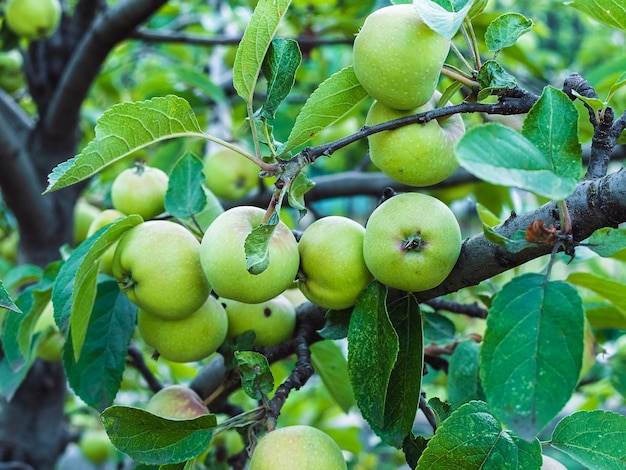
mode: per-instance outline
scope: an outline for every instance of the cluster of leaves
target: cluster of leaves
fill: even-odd
[[[456,340],[449,318],[431,311],[411,294],[397,295],[378,282],[369,285],[351,312],[329,312],[321,337],[332,340],[347,338],[349,347],[346,367],[355,401],[363,417],[383,442],[403,451],[411,468],[440,468],[468,461],[468,468],[541,468],[540,435],[569,401],[579,384],[584,352],[585,316],[594,327],[625,328],[626,306],[618,293],[624,285],[589,273],[571,273],[565,281],[552,281],[548,274],[528,273],[506,280],[496,294],[482,299],[490,310],[481,342]],[[0,364],[0,392],[11,397],[34,359],[33,327],[48,301],[52,300],[57,323],[69,339],[62,358],[72,389],[85,403],[102,412],[102,420],[115,445],[138,462],[181,468],[205,449],[216,430],[250,424],[264,416],[257,408],[218,427],[215,415],[179,422],[161,418],[139,409],[113,404],[121,383],[137,312],[112,280],[98,275],[96,259],[142,218],[131,215],[95,233],[62,261],[36,273],[31,266],[16,271],[0,285],[0,306],[24,314],[6,316],[2,338],[5,357]],[[271,125],[281,104],[290,94],[302,57],[297,42],[274,37],[290,6],[290,0],[259,1],[236,53],[233,75],[235,90],[246,104],[255,153],[236,148],[243,156],[256,161],[266,174],[278,177],[267,223],[247,243],[250,269],[262,270],[267,260],[265,243],[286,195],[291,207],[305,212],[304,195],[313,185],[301,171],[318,157],[363,138],[379,129],[361,131],[335,145],[301,149],[310,139],[358,106],[367,96],[348,65],[328,78],[312,93],[296,117],[285,142],[276,141]],[[518,188],[551,200],[565,201],[583,178],[577,108],[567,94],[548,85],[528,110],[521,132],[493,123],[472,127],[456,148],[461,165],[481,181]],[[143,101],[115,105],[98,120],[93,140],[76,156],[53,170],[46,193],[91,178],[119,160],[158,142],[185,137],[229,144],[203,131],[187,99],[171,95]],[[606,469],[622,468],[626,464],[620,438],[626,436],[626,419],[617,413],[597,410],[576,412],[560,420],[546,443],[591,468]],[[479,102],[517,88],[517,82],[496,59],[533,25],[521,14],[506,14],[494,19],[486,29],[485,44],[495,58],[482,63],[475,56],[472,70],[451,69],[451,77],[460,79],[449,87],[445,95],[452,96],[464,84],[473,86],[472,97]],[[193,230],[203,231],[222,209],[202,188],[201,160],[188,152],[179,159],[171,171],[166,212]],[[467,33],[487,2],[415,1],[421,15],[435,31],[452,38],[460,27]],[[234,365],[241,371],[241,384],[246,395],[265,404],[276,384],[264,355],[241,348],[233,354]],[[448,370],[448,400],[423,399],[422,370],[432,370],[424,347],[432,342],[453,343]],[[543,243],[557,244],[560,235],[567,236],[565,223],[553,239],[539,240],[522,233],[508,239],[498,232],[500,219],[485,209],[480,211],[485,237],[513,253]],[[612,257],[626,246],[625,230],[605,228],[595,232],[586,244],[601,256]],[[596,9],[584,1],[571,4],[596,20],[625,31],[626,17],[607,15],[611,1]],[[418,408],[433,416],[436,432],[430,438],[413,433]],[[614,81],[606,100],[580,98],[599,116],[625,81],[621,76]],[[601,306],[586,305],[575,286],[591,289],[604,299]],[[261,72],[267,81],[263,104],[254,109]],[[27,285],[14,303],[7,294]],[[327,384],[337,390],[336,377],[328,377]],[[623,394],[623,377],[613,381]],[[566,222],[566,205],[560,204],[562,220]],[[331,362],[340,361],[334,351]],[[607,431],[617,438],[605,439]],[[608,325],[607,310],[613,314]]]

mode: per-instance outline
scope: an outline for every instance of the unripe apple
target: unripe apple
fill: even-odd
[[[192,419],[204,415],[209,414],[209,410],[195,391],[188,387],[183,385],[171,385],[162,389],[153,395],[146,405],[146,410],[158,416],[170,419],[183,420]]]
[[[12,94],[24,86],[25,82],[24,74],[22,69],[23,61],[21,53],[16,49],[5,52],[0,52],[0,88],[10,94]]]
[[[164,212],[164,203],[169,181],[168,175],[160,169],[143,165],[138,165],[133,168],[128,168],[122,171],[115,179],[111,187],[111,198],[113,207],[126,214],[138,214],[145,220],[151,219]]]
[[[258,443],[254,450],[250,461],[249,470],[346,470],[347,466],[341,450],[334,440],[324,432],[310,426],[300,425],[295,425],[274,430],[265,435]]]
[[[36,352],[37,357],[46,361],[53,362],[59,362],[62,358],[62,353],[65,342],[65,338],[55,323],[52,303],[50,300],[46,305],[35,325],[33,332],[40,334],[37,341]]]
[[[365,263],[363,256],[363,240],[365,232],[365,228],[354,220],[340,216],[329,216],[317,220],[305,229],[299,241],[299,249],[300,255],[299,288],[310,301],[322,307],[332,309],[345,309],[354,305],[359,294],[373,279]]]
[[[134,304],[154,315],[169,320],[179,319],[189,316],[205,303],[211,290],[200,264],[200,244],[193,234],[177,223],[166,221],[152,220],[137,225],[123,235],[118,244],[113,258],[112,271],[121,289]]]
[[[459,166],[454,149],[466,130],[460,114],[454,114],[441,122],[432,120],[424,124],[415,123],[392,130],[380,132],[368,136],[371,161],[388,176],[398,182],[413,186],[429,186],[440,182],[451,176]],[[395,110],[375,100],[367,115],[366,125],[374,125],[407,116],[431,110],[435,108],[441,95],[437,90],[428,102],[419,108],[407,111]]]
[[[75,245],[78,245],[88,237],[89,229],[94,219],[100,214],[101,210],[80,197],[77,201],[74,207],[73,216],[73,240]]]
[[[87,233],[87,237],[91,236],[98,230],[120,218],[125,217],[125,214],[115,209],[105,209],[96,216],[90,225]],[[119,241],[116,241],[100,256],[99,267],[100,271],[113,277],[112,267],[115,250]]]
[[[403,110],[413,109],[422,105],[428,101],[436,88],[441,69],[449,51],[450,41],[428,27],[411,4],[396,4],[376,10],[367,17],[354,42],[353,53],[353,62],[354,72],[360,83],[370,96],[390,107]]]
[[[204,174],[207,188],[214,193],[217,197],[227,200],[237,200],[242,198],[258,185],[260,168],[257,164],[249,160],[238,153],[228,148],[222,148],[214,152],[207,154],[204,159]]]
[[[88,429],[82,432],[78,445],[84,457],[91,462],[97,465],[102,464],[112,457],[115,451],[115,449],[104,429]]]
[[[248,235],[263,222],[265,211],[257,207],[247,206],[237,206],[222,213],[213,221],[204,234],[201,244],[201,263],[209,283],[218,296],[249,303],[260,303],[274,298],[292,285],[298,271],[299,257],[297,241],[287,226],[281,220],[276,226],[269,242],[269,267],[259,274],[248,273],[244,243]]]
[[[44,39],[52,35],[57,28],[61,17],[61,6],[59,0],[8,0],[5,11],[5,17],[8,27],[16,34],[21,37],[33,40]]]
[[[367,223],[364,239],[363,252],[366,265],[377,280],[390,287],[411,292],[424,291],[438,286],[451,272],[459,256],[461,248],[461,234],[459,225],[452,211],[444,204],[436,198],[421,193],[403,193],[392,197],[381,204],[373,211]]]
[[[166,360],[183,363],[202,360],[215,352],[226,338],[228,327],[227,315],[221,303],[210,295],[201,307],[190,315],[184,318],[176,320],[165,320],[141,309],[139,310],[137,323],[140,336]]]
[[[294,332],[296,320],[296,313],[294,307],[287,297],[281,294],[273,299],[258,304],[249,304],[226,298],[219,298],[225,309],[228,317],[228,338],[230,339],[249,330],[254,330],[256,335],[255,345],[262,346],[274,346],[292,338]]]

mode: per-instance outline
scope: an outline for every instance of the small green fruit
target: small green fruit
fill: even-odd
[[[261,225],[265,214],[264,210],[257,207],[247,206],[237,206],[222,213],[213,221],[204,234],[201,244],[201,262],[208,281],[218,296],[249,303],[260,303],[274,298],[292,285],[298,271],[299,257],[297,241],[287,226],[282,221],[277,224],[269,242],[269,267],[259,274],[248,273],[245,250],[246,239],[253,229]]]
[[[275,430],[265,435],[259,442],[254,451],[250,461],[249,470],[346,470],[347,466],[341,450],[332,438],[322,431],[312,427],[303,425],[295,425]]]
[[[420,187],[433,185],[447,179],[459,167],[455,153],[455,146],[465,132],[464,124],[460,115],[454,114],[441,123],[436,120],[432,120],[424,124],[412,124],[388,131],[373,134],[368,137],[371,161],[389,177],[403,184]],[[438,91],[424,106],[408,111],[399,111],[376,101],[371,107],[366,118],[366,125],[374,125],[434,109],[441,95]]]
[[[450,41],[429,28],[421,19],[412,4],[396,4],[377,10],[368,16],[355,39],[353,50],[353,61],[354,73],[363,87],[373,98],[390,107],[403,110],[413,109],[422,105],[428,101],[436,88],[441,69],[449,51]]]
[[[196,311],[189,316],[178,320],[165,320],[140,309],[138,313],[138,331],[147,344],[155,348],[161,357],[170,361],[183,363],[202,360],[215,352],[226,338],[228,327],[228,318],[223,306],[214,297],[209,296],[205,303]]]
[[[163,388],[151,397],[146,406],[146,410],[158,416],[169,419],[182,420],[192,419],[209,413],[208,409],[198,394],[190,388],[183,385],[173,385]]]
[[[206,187],[218,197],[227,200],[239,200],[245,196],[259,184],[259,173],[260,169],[258,165],[232,150],[227,148],[222,148],[212,153],[207,154],[204,160],[204,172],[206,180]]]
[[[78,445],[84,457],[91,462],[97,465],[103,464],[106,461],[113,456],[115,449],[105,431],[101,429],[88,429],[83,432],[79,440]]]
[[[180,319],[189,316],[204,304],[210,292],[210,288],[200,263],[200,244],[193,234],[177,223],[166,221],[152,220],[137,225],[122,236],[115,251],[112,266],[112,272],[122,290],[134,304],[154,315],[167,320]]]
[[[219,298],[225,309],[228,317],[228,338],[230,339],[249,330],[254,330],[256,335],[255,345],[262,346],[274,346],[292,338],[295,329],[296,317],[295,309],[287,297],[282,294],[266,302],[254,304],[249,304],[225,298]]]
[[[16,49],[5,52],[0,52],[0,87],[9,94],[12,94],[21,88],[26,84],[22,67],[23,63],[22,54]]]
[[[44,39],[51,36],[57,29],[61,16],[61,6],[59,0],[8,0],[5,11],[6,15],[5,19],[9,28],[20,37],[33,40]]]
[[[92,235],[100,229],[120,218],[125,217],[125,214],[115,209],[105,209],[95,217],[88,229],[87,236],[88,237]],[[115,250],[119,241],[119,240],[110,245],[111,246],[100,256],[99,267],[100,271],[113,277],[112,267]]]
[[[459,225],[452,211],[438,199],[419,193],[404,193],[392,197],[384,202],[374,210],[367,222],[363,248],[363,253],[366,265],[377,280],[390,287],[411,292],[424,291],[438,286],[451,272],[459,256],[461,248],[461,234]]]
[[[365,263],[363,256],[363,243],[365,228],[358,223],[346,217],[336,216],[322,218],[314,222],[304,230],[299,242],[299,249],[301,262],[299,276],[299,288],[310,301],[322,307],[332,309],[345,309],[354,305],[359,294],[373,279]]]
[[[73,237],[74,245],[78,245],[88,237],[89,229],[94,219],[102,212],[96,207],[81,198],[76,203],[74,207],[73,218]]]
[[[137,165],[136,167],[125,169],[115,179],[111,188],[111,198],[113,207],[126,214],[138,214],[145,220],[151,219],[164,212],[164,203],[169,181],[168,175],[160,169],[143,165]]]

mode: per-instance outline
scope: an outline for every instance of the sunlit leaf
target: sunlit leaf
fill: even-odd
[[[75,184],[92,176],[107,166],[149,145],[163,140],[181,137],[205,137],[188,102],[184,99],[173,95],[137,102],[131,102],[116,104],[102,115],[97,121],[95,129],[95,137],[79,154],[54,168],[48,177],[49,184],[44,194]]]
[[[353,67],[349,66],[332,75],[318,86],[316,90],[310,95],[297,117],[284,148],[279,151],[284,153],[305,143],[325,128],[331,125],[350,111],[368,96],[354,74]]]
[[[292,0],[259,0],[256,6],[249,24],[246,28],[242,39],[238,47],[233,68],[233,83],[238,95],[247,102],[251,102],[265,56],[280,22]]]
[[[505,13],[492,21],[487,28],[485,35],[485,42],[489,50],[494,52],[510,46],[514,45],[522,34],[526,33],[532,29],[533,25],[533,21],[518,13]]]

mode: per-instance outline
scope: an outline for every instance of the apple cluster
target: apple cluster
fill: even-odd
[[[442,95],[436,90],[442,67],[450,49],[450,40],[431,29],[422,19],[412,4],[396,4],[375,11],[367,17],[355,39],[353,51],[353,66],[355,74],[363,87],[374,100],[366,116],[366,125],[371,126],[435,109],[440,103]],[[416,193],[406,193],[387,200],[374,211],[368,221],[363,247],[366,266],[377,280],[389,286],[406,291],[424,291],[438,286],[451,272],[460,254],[461,238],[458,222],[448,207],[433,197]],[[466,130],[460,114],[455,114],[444,119],[412,124],[368,136],[370,160],[393,180],[410,186],[421,187],[434,185],[448,178],[458,167],[454,149]]]
[[[355,39],[353,51],[353,66],[355,74],[363,87],[375,100],[367,114],[366,125],[372,126],[403,117],[432,110],[438,105],[441,95],[436,89],[442,67],[450,49],[450,41],[427,26],[411,4],[397,4],[377,10],[368,16]],[[461,116],[456,114],[440,121],[433,120],[423,124],[412,124],[392,130],[375,133],[368,137],[371,161],[388,176],[403,184],[419,187],[428,186],[441,182],[459,167],[453,149],[466,130]]]

